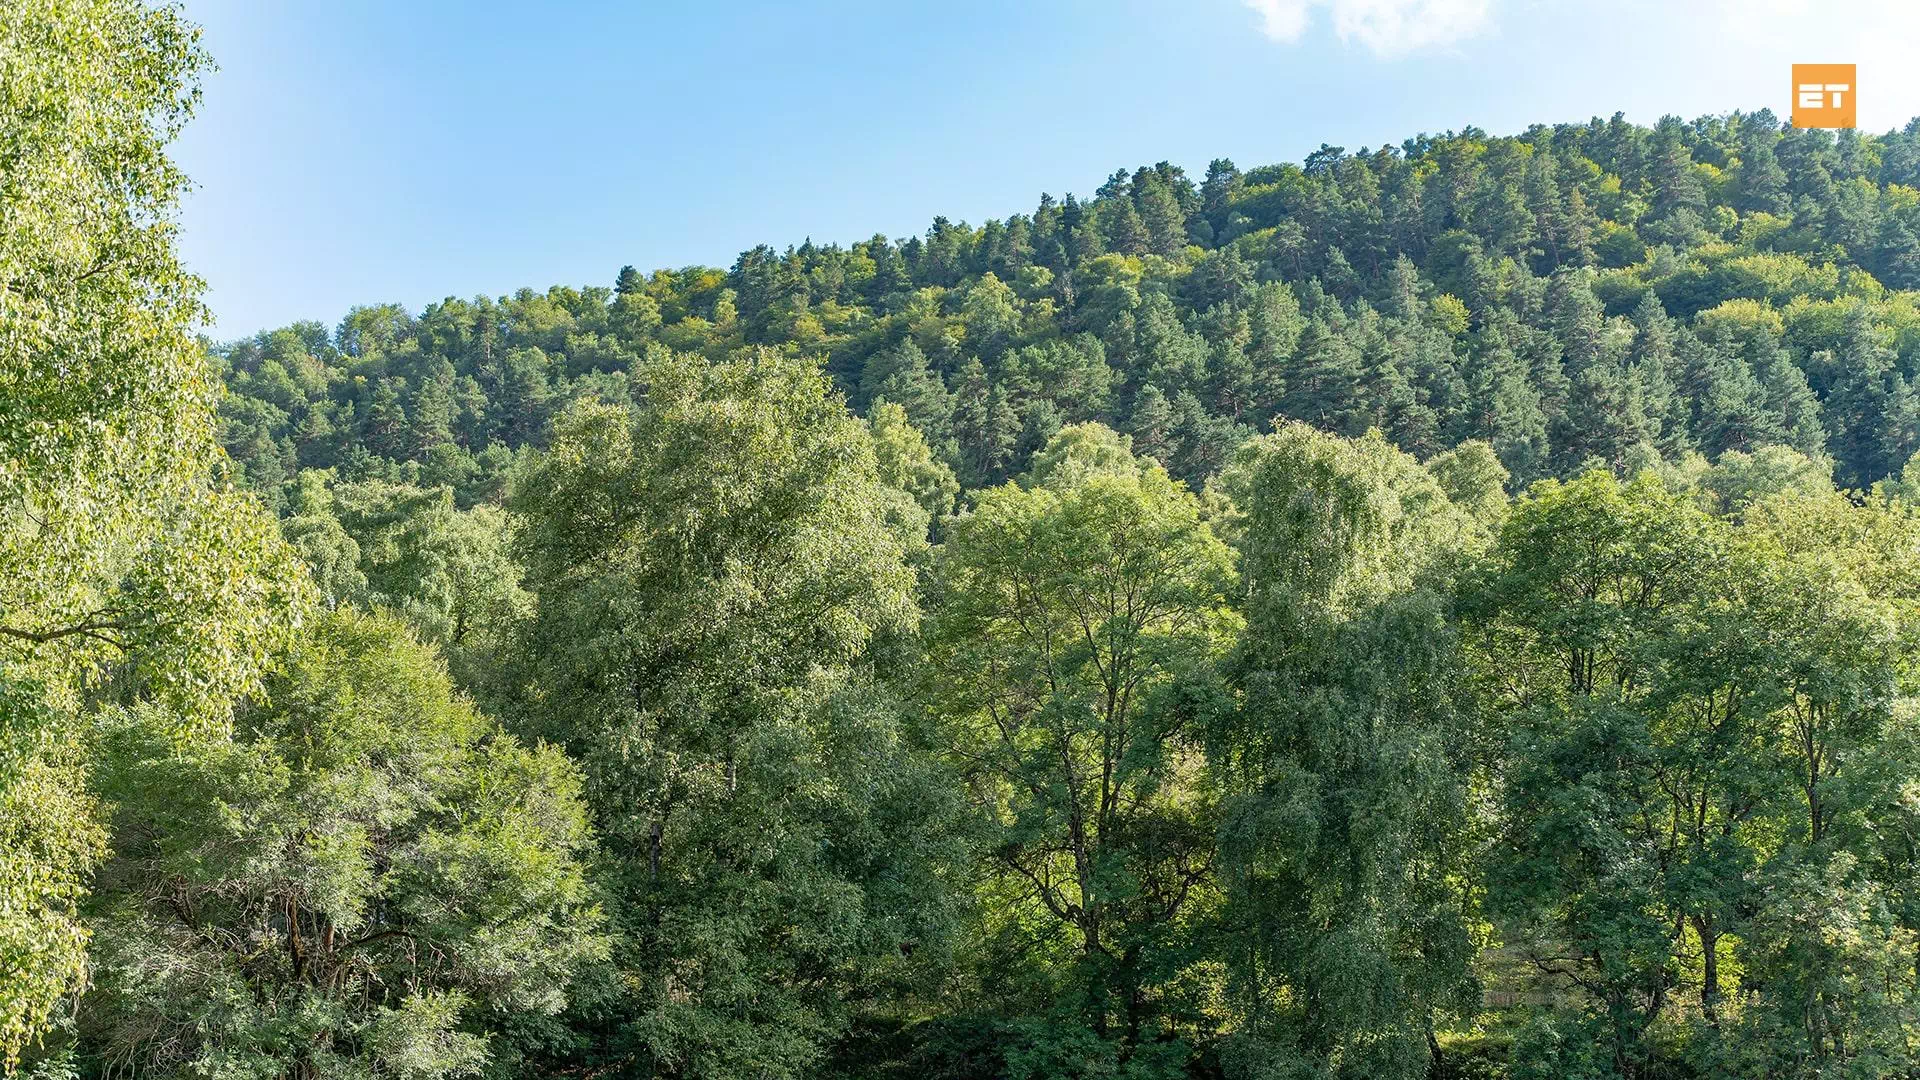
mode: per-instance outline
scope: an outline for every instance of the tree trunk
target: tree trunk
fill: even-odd
[[[1696,927],[1703,951],[1702,1011],[1709,1026],[1715,1029],[1719,1027],[1718,1007],[1721,996],[1717,963],[1717,942],[1719,934],[1711,918],[1696,919]]]

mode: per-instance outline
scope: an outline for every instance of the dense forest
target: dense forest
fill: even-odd
[[[1355,153],[1324,146],[1304,162],[1245,170],[1217,159],[1198,184],[1172,164],[1117,171],[1087,200],[1042,196],[1036,210],[974,227],[937,217],[923,237],[745,251],[729,269],[622,270],[613,284],[435,304],[417,316],[394,304],[354,309],[335,327],[306,322],[215,349],[232,394],[222,409],[224,443],[254,489],[285,510],[283,491],[302,469],[333,468],[338,479],[450,487],[461,506],[500,501],[517,452],[544,446],[552,421],[574,401],[632,402],[634,371],[661,354],[723,360],[755,347],[817,360],[858,413],[882,399],[898,404],[967,491],[1011,480],[1063,425],[1094,420],[1122,432],[1191,487],[1200,487],[1248,437],[1288,418],[1349,438],[1374,430],[1422,461],[1470,439],[1490,442],[1517,490],[1544,478],[1778,446],[1832,459],[1837,483],[1859,491],[1899,471],[1920,444],[1920,407],[1909,384],[1920,361],[1920,319],[1908,289],[1920,287],[1920,126],[1880,137],[1786,128],[1764,110],[1640,128],[1619,117],[1495,138],[1473,129]]]
[[[35,1080],[651,1077],[685,1080],[1352,1080],[1920,1077],[1920,290],[1920,121],[1885,136],[1789,129],[1767,110],[1638,127],[1619,117],[1496,137],[1474,129],[1272,166],[1143,167],[979,228],[937,217],[923,236],[746,251],[728,269],[620,270],[612,285],[356,310],[221,345],[193,336],[204,309],[174,244],[182,176],[167,157],[209,60],[181,11],[136,0],[14,0],[0,22],[0,1059]]]

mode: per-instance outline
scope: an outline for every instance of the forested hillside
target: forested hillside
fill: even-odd
[[[0,1063],[39,1080],[535,1080],[1177,1080],[1908,1078],[1920,1073],[1920,475],[1919,294],[1920,124],[1881,137],[1786,130],[1766,111],[1639,128],[1618,118],[1497,138],[1475,131],[1249,171],[1216,161],[1199,184],[1163,164],[977,229],[937,218],[924,237],[746,252],[730,269],[622,270],[612,286],[354,312],[221,346],[193,340],[200,295],[173,250],[181,176],[166,157],[209,59],[180,11],[135,0],[23,0],[0,14]]]
[[[1242,170],[1221,159],[1198,182],[1170,164],[1116,172],[1087,200],[1043,196],[1034,211],[973,227],[937,217],[923,237],[745,251],[729,269],[622,270],[614,284],[436,304],[416,316],[393,305],[354,309],[335,327],[303,323],[216,350],[227,370],[224,441],[257,489],[271,495],[299,469],[332,467],[350,479],[413,477],[454,487],[463,505],[495,499],[512,450],[541,443],[550,418],[573,399],[626,400],[629,373],[651,350],[719,357],[760,345],[819,360],[858,411],[881,397],[899,404],[968,489],[1005,481],[1063,424],[1093,420],[1119,429],[1191,485],[1216,472],[1235,443],[1285,417],[1350,437],[1374,429],[1421,459],[1469,439],[1489,440],[1518,485],[1583,469],[1779,445],[1833,457],[1839,482],[1858,489],[1897,472],[1920,443],[1920,407],[1909,385],[1920,362],[1920,321],[1910,289],[1920,284],[1920,127],[1880,137],[1786,128],[1765,110],[1640,128],[1618,117],[1495,137],[1473,130],[1352,153],[1326,146],[1303,162]]]

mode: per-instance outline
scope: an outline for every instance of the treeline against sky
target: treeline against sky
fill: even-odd
[[[1496,138],[1474,130],[1353,154],[1327,146],[1304,162],[1244,171],[1217,160],[1198,184],[1170,164],[1115,173],[1089,200],[1043,198],[1036,211],[972,227],[937,218],[924,237],[744,252],[730,270],[623,271],[612,289],[559,287],[495,300],[447,300],[416,316],[392,305],[355,309],[335,327],[302,323],[217,350],[228,371],[223,440],[258,490],[271,493],[301,468],[336,468],[343,476],[398,479],[394,466],[416,462],[422,483],[452,485],[464,504],[496,497],[512,451],[540,443],[550,417],[574,398],[626,399],[626,374],[653,349],[717,357],[757,344],[819,359],[857,410],[882,397],[900,404],[967,488],[1004,481],[1063,424],[1096,420],[1128,434],[1191,485],[1216,471],[1236,442],[1284,417],[1350,436],[1377,428],[1396,446],[1424,458],[1468,439],[1489,440],[1519,485],[1600,465],[1782,445],[1833,458],[1840,483],[1860,489],[1899,471],[1917,445],[1915,286],[1920,286],[1920,127],[1881,137],[1786,129],[1767,111],[1640,127],[1617,118]]]

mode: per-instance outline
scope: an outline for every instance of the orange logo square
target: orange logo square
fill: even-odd
[[[1792,69],[1792,124],[1798,128],[1851,128],[1856,126],[1856,64],[1793,64]]]

